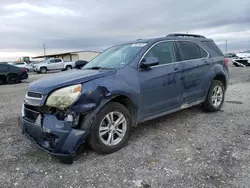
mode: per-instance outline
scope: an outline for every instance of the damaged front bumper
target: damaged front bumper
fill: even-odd
[[[38,112],[26,109],[23,104],[22,109],[22,114],[19,120],[19,124],[21,128],[23,134],[27,136],[31,140],[36,143],[39,147],[48,153],[55,156],[60,157],[71,157],[75,156],[78,149],[80,145],[84,144],[87,136],[87,132],[79,129],[72,128],[72,122],[58,120],[56,116],[52,115],[40,114]],[[28,117],[32,115],[34,117]],[[25,114],[30,114],[28,115]]]

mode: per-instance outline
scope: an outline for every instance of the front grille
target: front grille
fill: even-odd
[[[36,98],[40,98],[38,99],[42,98],[42,94],[40,93],[39,93],[28,91],[27,94],[28,97]]]
[[[29,109],[25,108],[24,109],[24,118],[29,121],[34,123],[39,115],[39,113]]]

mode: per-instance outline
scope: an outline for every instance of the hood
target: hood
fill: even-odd
[[[50,75],[45,75],[44,77],[33,82],[29,85],[29,91],[40,92],[38,93],[46,94],[50,93],[53,90],[63,87],[76,84],[87,82],[98,78],[107,76],[115,74],[116,70],[115,69],[109,70],[98,70],[83,69],[79,70],[73,70],[57,73]]]

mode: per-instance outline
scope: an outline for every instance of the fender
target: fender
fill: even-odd
[[[205,81],[204,88],[205,93],[204,95],[206,99],[207,94],[212,83],[212,82],[216,76],[221,75],[223,75],[225,77],[226,81],[226,88],[224,89],[227,89],[228,79],[228,74],[226,69],[221,64],[217,64],[213,66],[207,71],[207,75],[204,77],[209,78]]]
[[[86,130],[87,132],[91,126],[92,122],[96,115],[103,107],[104,106],[113,99],[118,96],[124,96],[130,99],[137,110],[138,106],[138,97],[139,91],[134,90],[131,86],[124,82],[114,79],[111,75],[110,79],[100,79],[102,78],[98,79],[83,84],[83,92],[82,94],[74,105],[70,107],[70,111],[74,111],[75,113],[79,113],[84,115],[84,117],[81,121],[80,126],[82,130]],[[107,87],[103,86],[108,86],[108,89]],[[109,84],[106,83],[108,82]]]

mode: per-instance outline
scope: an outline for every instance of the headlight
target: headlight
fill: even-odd
[[[80,84],[76,85],[70,86],[60,89],[59,89],[53,92],[48,98],[46,104],[47,106],[54,107],[61,109],[64,109],[68,107],[74,103],[77,99],[78,97],[81,93],[82,89],[82,85]]]

